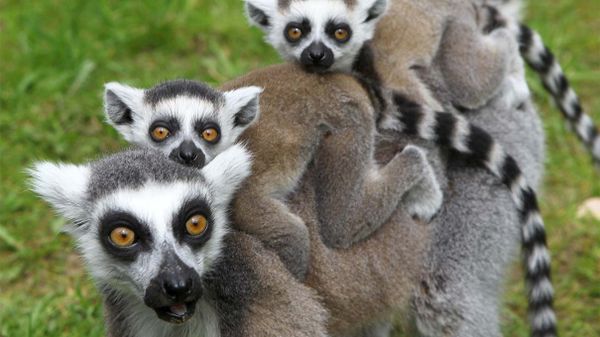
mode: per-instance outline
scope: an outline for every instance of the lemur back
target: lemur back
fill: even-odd
[[[375,128],[372,108],[340,93],[342,100],[334,104],[299,93],[289,93],[284,99],[274,88],[277,83],[271,76],[252,80],[267,88],[262,97],[268,99],[271,107],[261,121],[242,134],[241,140],[247,142],[256,160],[252,176],[240,191],[235,201],[234,219],[240,228],[261,238],[266,246],[278,252],[285,264],[300,279],[306,272],[309,253],[309,241],[307,229],[302,220],[289,211],[285,203],[286,197],[295,190],[307,164],[312,158],[324,135],[333,135],[338,160],[319,162],[322,181],[319,218],[325,225],[321,228],[325,241],[333,246],[345,247],[364,238],[381,225],[402,202],[411,214],[427,220],[435,214],[441,203],[441,192],[432,170],[422,152],[417,147],[408,147],[388,164],[379,167],[373,159]],[[128,140],[141,145],[159,148],[173,159],[178,160],[172,153],[187,145],[202,149],[199,153],[217,153],[236,140],[241,131],[253,123],[258,113],[258,87],[245,85],[243,78],[227,86],[228,90],[221,92],[191,81],[166,82],[152,89],[142,90],[114,84],[107,86],[107,107],[118,106],[133,116],[120,124],[114,122],[116,114],[107,109],[108,116]],[[335,105],[312,114],[287,115],[291,106],[307,106],[320,104]],[[149,141],[157,125],[167,130],[170,136],[161,141]],[[136,92],[138,99],[146,104],[134,104],[126,102],[127,90]],[[207,129],[217,134],[212,142],[203,138]],[[160,96],[153,105],[147,97]],[[309,81],[310,74],[307,79],[298,78],[296,82]],[[289,75],[289,70],[283,69],[283,76]],[[188,166],[195,163],[182,161]],[[243,116],[243,124],[237,117]],[[164,94],[152,94],[158,91]]]

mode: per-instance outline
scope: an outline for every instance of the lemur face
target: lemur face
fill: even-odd
[[[142,150],[126,151],[91,164],[79,166],[38,162],[31,171],[33,189],[61,214],[74,222],[66,229],[75,239],[93,277],[102,292],[127,301],[130,305],[170,323],[183,323],[201,314],[194,314],[203,295],[202,278],[211,268],[221,253],[222,240],[227,231],[227,209],[235,191],[250,172],[250,155],[241,145],[233,145],[200,171],[174,163],[155,150]]]
[[[246,9],[250,21],[265,31],[267,42],[274,46],[284,59],[300,63],[307,70],[313,72],[340,71],[350,72],[362,46],[373,37],[377,22],[387,8],[387,0],[246,0]]]
[[[176,80],[163,83],[149,89],[138,89],[114,82],[106,84],[105,95],[105,111],[108,121],[123,135],[126,140],[139,146],[155,148],[166,154],[169,158],[185,165],[200,168],[234,143],[242,132],[256,120],[259,113],[258,100],[261,89],[257,87],[247,87],[225,92],[219,92],[202,83],[188,80]]]

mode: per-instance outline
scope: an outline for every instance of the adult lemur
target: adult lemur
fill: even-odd
[[[511,34],[519,40],[521,53],[533,69],[538,72],[545,86],[579,137],[590,151],[594,160],[600,164],[600,136],[591,118],[584,113],[577,97],[552,54],[544,45],[539,35],[524,25],[520,24],[516,15],[502,17],[493,5],[497,5],[503,12],[512,12],[518,0],[504,1],[489,0],[479,1],[468,0],[458,1],[423,1],[401,0],[393,2],[387,15],[388,0],[246,0],[246,9],[251,22],[265,31],[267,41],[277,49],[284,59],[302,64],[307,70],[320,72],[331,71],[352,72],[367,80],[395,89],[394,82],[389,73],[378,75],[374,70],[382,65],[373,65],[368,43],[375,36],[383,37],[390,41],[399,41],[397,35],[402,36],[400,44],[390,42],[386,49],[398,49],[402,51],[401,58],[392,60],[396,65],[403,64],[412,67],[404,73],[392,73],[403,78],[411,78],[417,68],[427,66],[435,56],[453,95],[453,104],[461,110],[477,108],[487,101],[497,92],[508,68]],[[434,108],[438,108],[429,91],[417,80],[403,90],[410,90],[409,97]],[[383,22],[377,24],[383,16]],[[509,29],[497,29],[505,26]]]
[[[327,337],[325,322],[327,315],[313,291],[294,280],[274,254],[264,249],[256,239],[230,229],[227,214],[230,202],[235,192],[250,173],[251,156],[241,145],[233,145],[200,170],[177,164],[155,150],[129,150],[83,165],[38,162],[30,171],[34,190],[72,223],[65,229],[73,236],[89,270],[103,297],[108,337],[219,337],[268,336]]]

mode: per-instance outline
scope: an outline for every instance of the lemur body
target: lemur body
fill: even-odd
[[[218,156],[200,171],[173,162],[156,150],[128,150],[85,165],[37,163],[31,171],[34,190],[73,223],[66,228],[74,238],[90,272],[104,299],[108,336],[119,337],[271,336],[326,336],[324,325],[327,314],[319,304],[313,291],[293,280],[276,256],[263,248],[258,241],[244,234],[230,230],[227,218],[229,204],[236,190],[250,173],[251,155],[241,146],[234,145]]]
[[[321,216],[325,223],[322,230],[325,241],[339,247],[345,247],[367,236],[389,218],[403,200],[407,200],[405,206],[412,214],[428,219],[435,214],[441,203],[441,193],[433,172],[423,154],[415,147],[409,147],[384,166],[380,167],[374,162],[375,125],[372,109],[341,95],[341,100],[335,104],[325,103],[321,96],[313,99],[300,93],[290,93],[285,100],[267,91],[262,95],[271,102],[263,121],[240,138],[247,143],[256,160],[252,176],[241,189],[235,201],[234,221],[243,225],[243,229],[260,237],[266,246],[278,252],[284,262],[297,277],[302,278],[308,263],[309,250],[308,233],[304,222],[288,210],[285,201],[287,196],[294,191],[325,133],[335,134],[340,143],[335,149],[338,154],[337,160],[322,162],[321,178],[324,182],[337,181],[337,185],[321,195]],[[177,81],[164,83],[153,89],[141,90],[110,83],[106,90],[107,107],[120,106],[133,116],[120,123],[119,115],[107,110],[109,119],[128,140],[140,145],[159,148],[172,158],[172,148],[180,149],[188,142],[185,137],[177,135],[190,128],[189,134],[201,134],[207,126],[216,130],[222,138],[205,145],[209,148],[199,153],[208,152],[213,145],[224,148],[237,139],[238,131],[252,122],[258,110],[257,90],[255,86],[238,86],[234,89],[225,91],[225,97],[250,91],[250,96],[239,100],[242,104],[235,109],[227,109],[228,104],[221,103],[219,92],[198,83]],[[321,104],[334,105],[328,109],[316,110],[311,114],[287,114],[287,110]],[[166,129],[171,136],[160,142],[150,139],[157,124]],[[150,102],[148,98],[158,96],[157,91],[167,92],[171,95]],[[234,120],[240,113],[246,116],[246,123],[240,126]],[[252,79],[273,86],[271,82],[259,75]],[[134,97],[145,104],[129,104],[126,98]],[[418,185],[417,195],[409,193]],[[207,142],[198,139],[198,148]],[[281,152],[286,153],[285,159],[281,158]]]

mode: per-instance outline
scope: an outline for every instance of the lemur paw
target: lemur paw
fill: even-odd
[[[422,174],[420,179],[415,186],[406,193],[403,199],[403,204],[408,213],[413,217],[428,222],[435,216],[441,207],[443,200],[443,193],[432,167],[426,158],[425,151],[416,146],[408,145],[402,152],[410,151],[408,153],[417,152],[423,158]]]

